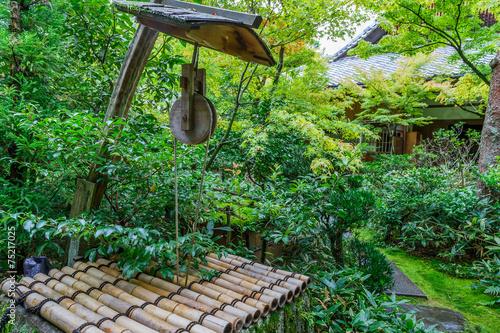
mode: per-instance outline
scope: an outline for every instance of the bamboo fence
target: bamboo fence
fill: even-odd
[[[35,276],[35,280],[42,282],[48,287],[74,300],[89,309],[105,317],[110,318],[118,324],[130,330],[135,333],[155,333],[156,331],[132,319],[109,307],[88,295],[86,293],[70,287],[63,283],[42,273],[40,273]]]
[[[260,311],[241,302],[235,302],[235,299],[227,296],[227,295],[211,290],[207,288],[199,289],[203,294],[192,290],[186,287],[182,279],[179,282],[185,286],[177,285],[160,278],[142,273],[136,275],[136,279],[131,279],[130,281],[136,284],[140,284],[149,290],[148,285],[171,292],[216,308],[233,315],[240,317],[243,321],[243,327],[249,327],[252,323],[254,317],[257,313],[260,317]],[[117,264],[103,259],[99,259],[98,262],[105,265],[109,265],[109,268],[117,268]],[[99,269],[106,270],[105,266]],[[120,274],[117,270],[114,274]],[[157,271],[156,276],[160,275]]]
[[[272,271],[282,275],[285,276],[291,276],[292,278],[296,277],[301,280],[305,282],[307,287],[311,286],[312,280],[310,277],[297,273],[295,273],[275,268],[261,264],[262,263],[253,262],[245,258],[228,254],[228,258],[237,260],[254,266],[268,271]]]
[[[269,287],[276,286],[282,287],[293,292],[293,296],[297,297],[301,294],[302,290],[301,286],[287,282],[287,278],[283,276],[283,279],[272,278],[262,274],[241,268],[240,266],[236,266],[214,258],[211,256],[206,258],[206,260],[214,263],[225,268],[229,271],[234,271],[240,273],[248,279],[248,277],[254,278],[262,282],[267,282]]]
[[[232,326],[229,322],[211,315],[207,315],[200,311],[188,307],[168,299],[162,298],[157,294],[140,286],[131,283],[108,274],[90,265],[81,262],[74,263],[75,271],[67,267],[63,269],[63,272],[79,272],[74,276],[84,278],[90,281],[96,280],[100,285],[105,281],[112,283],[107,285],[107,292],[116,297],[138,306],[142,306],[148,301],[157,305],[150,304],[145,306],[144,310],[170,323],[179,327],[187,327],[192,321],[196,322],[201,321],[201,325],[195,325],[192,329],[193,333],[207,333],[211,332],[228,333],[232,332]],[[87,269],[87,274],[78,269]]]
[[[200,333],[225,333],[238,332],[256,322],[300,295],[311,282],[309,277],[299,274],[277,269],[239,257],[230,255],[220,258],[211,253],[203,260],[198,260],[198,266],[213,273],[210,279],[201,279],[196,271],[182,272],[170,279],[162,276],[158,270],[159,265],[154,262],[142,273],[136,273],[132,279],[125,279],[122,275],[117,263],[101,258],[95,263],[76,262],[73,267],[65,267],[60,270],[52,269],[47,275],[40,273],[33,278],[24,277],[17,287],[20,294],[30,293],[24,298],[29,307],[37,307],[41,316],[67,332],[96,333],[152,333],[156,332],[177,333],[185,332]],[[7,280],[2,283],[2,291],[7,294],[11,283]]]

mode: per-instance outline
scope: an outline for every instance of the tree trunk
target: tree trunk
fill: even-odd
[[[489,167],[495,165],[497,156],[500,156],[500,50],[490,64],[492,71],[491,81],[489,95],[488,104],[486,109],[484,123],[481,135],[480,154],[478,163],[479,167],[479,172],[483,173],[487,171]],[[482,181],[478,180],[479,195],[485,195],[489,194],[487,189]]]
[[[329,235],[331,246],[331,252],[333,257],[334,257],[336,264],[341,265],[339,266],[344,266],[343,240],[342,233],[343,232],[340,232],[336,234],[331,234]]]
[[[22,185],[24,178],[24,173],[26,168],[22,166],[22,160],[18,153],[18,145],[13,141],[8,145],[7,150],[12,161],[10,168],[9,176],[7,178],[10,182],[16,185]],[[21,7],[17,1],[10,1],[10,14],[9,31],[13,33],[10,41],[11,45],[15,45],[17,42],[19,33],[21,33]],[[21,69],[20,66],[20,59],[17,58],[16,54],[12,50],[10,68],[10,86],[19,91],[21,87],[16,79]]]

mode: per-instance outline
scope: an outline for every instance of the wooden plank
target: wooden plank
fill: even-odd
[[[69,217],[70,218],[78,217],[77,216],[86,211],[90,211],[92,207],[92,203],[95,193],[96,188],[96,184],[83,179],[77,179],[75,191],[73,197],[71,209]],[[73,259],[78,253],[80,249],[80,241],[74,236],[67,239],[66,250],[67,259],[65,260],[69,266],[74,263]]]
[[[147,62],[158,36],[158,31],[152,29],[142,25],[140,25],[129,47],[120,72],[115,85],[106,113],[105,121],[114,118],[126,118],[131,102],[145,66]]]
[[[73,197],[71,209],[69,217],[70,218],[76,217],[85,211],[89,211],[91,208],[92,199],[95,191],[96,184],[83,179],[77,179],[75,191]]]
[[[259,28],[263,20],[261,16],[255,14],[251,14],[220,8],[198,4],[175,0],[163,0],[162,3],[170,6],[189,9],[195,9],[197,12],[224,17],[238,21],[254,28]]]

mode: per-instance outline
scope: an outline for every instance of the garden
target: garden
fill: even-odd
[[[254,31],[276,61],[276,66],[259,65],[204,47],[193,53],[193,45],[161,32],[152,44],[130,102],[120,116],[109,117],[117,80],[140,23],[107,0],[12,0],[0,4],[0,162],[1,281],[13,274],[20,281],[26,257],[47,256],[54,268],[61,269],[71,261],[71,244],[79,244],[78,254],[91,262],[114,257],[124,280],[132,281],[156,264],[155,276],[170,281],[194,271],[200,278],[212,281],[209,253],[221,258],[233,255],[310,277],[313,281],[295,307],[306,328],[287,328],[291,332],[439,332],[400,306],[410,304],[435,306],[459,311],[466,319],[464,332],[500,332],[500,61],[498,20],[487,26],[481,12],[500,17],[497,1],[385,1],[273,0],[203,1],[203,5],[261,15],[264,21]],[[196,62],[196,66],[206,69],[206,95],[217,109],[217,126],[202,144],[187,145],[177,140],[168,113],[184,89],[181,66]],[[388,75],[376,70],[360,71],[333,89],[329,81],[329,60],[319,49],[320,38],[352,39],[358,24],[376,18],[387,33],[377,44],[361,41],[348,54],[363,59],[392,52],[404,54],[399,69]],[[397,154],[395,147],[397,127],[418,129],[438,121],[424,113],[431,101],[461,109],[481,119],[482,132],[459,120],[435,131],[405,154]],[[427,300],[399,296],[384,292],[394,287],[394,272],[388,258],[427,294]],[[446,66],[457,66],[463,74],[427,76],[423,67],[435,58],[435,50],[446,45],[455,49]],[[97,193],[80,212],[75,210],[78,187],[91,182]],[[379,140],[386,132],[390,147],[386,153],[375,153],[370,144]],[[11,332],[14,325],[6,324],[4,315],[0,332]]]

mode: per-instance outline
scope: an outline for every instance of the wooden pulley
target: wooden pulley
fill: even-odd
[[[215,112],[207,98],[197,93],[194,93],[194,101],[192,117],[194,127],[190,130],[183,130],[181,127],[182,121],[182,114],[183,102],[182,97],[175,101],[169,112],[169,118],[170,128],[175,138],[181,142],[187,144],[200,144],[206,142],[215,127],[214,125],[216,121],[214,116]]]
[[[175,138],[181,142],[187,144],[200,144],[206,142],[215,130],[217,122],[217,117],[214,104],[205,96],[206,90],[206,81],[205,83],[206,71],[203,69],[195,69],[194,64],[182,64],[181,89],[181,97],[175,101],[169,112],[169,118],[170,128]]]

